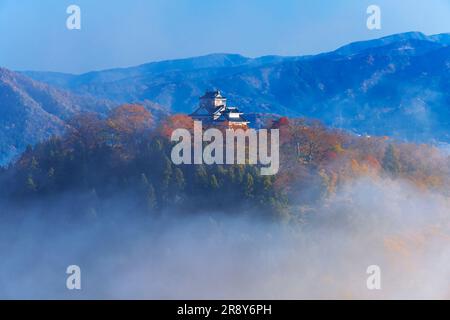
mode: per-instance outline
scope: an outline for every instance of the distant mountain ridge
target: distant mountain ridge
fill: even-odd
[[[76,114],[89,111],[104,114],[110,110],[114,103],[93,98],[74,95],[66,91],[55,88],[43,83],[38,82],[18,73],[0,67],[0,129],[0,164],[6,163],[23,151],[27,144],[32,145],[53,135],[60,135],[67,127],[65,121]]]
[[[199,96],[209,89],[219,89],[228,97],[229,103],[239,106],[245,113],[265,113],[316,118],[331,126],[369,135],[385,135],[416,141],[450,141],[450,33],[428,36],[418,32],[409,32],[373,40],[351,43],[334,51],[311,56],[288,57],[274,56],[250,58],[235,54],[214,54],[198,57],[149,63],[134,67],[91,72],[79,75],[47,72],[24,72],[20,75],[0,68],[0,121],[2,125],[0,140],[3,161],[12,157],[4,155],[19,152],[25,143],[37,141],[63,129],[65,119],[76,112],[90,111],[103,112],[113,105],[124,103],[142,103],[148,106],[161,106],[159,111],[168,110],[172,112],[191,113],[197,104]]]
[[[449,81],[450,51],[450,33],[428,36],[419,32],[408,32],[373,40],[351,43],[334,51],[313,56],[293,57],[270,56],[257,58],[249,58],[234,54],[216,54],[186,59],[150,63],[135,67],[94,72],[77,76],[47,73],[25,72],[31,77],[80,94],[89,94],[96,97],[121,102],[153,101],[175,112],[190,113],[196,106],[198,97],[207,89],[220,89],[229,99],[230,103],[238,105],[246,112],[270,113],[291,116],[301,116],[317,118],[332,126],[352,130],[362,134],[378,134],[423,141],[433,139],[448,141],[450,137],[448,133],[450,92]]]
[[[349,55],[362,52],[363,50],[389,45],[401,41],[408,41],[415,40],[431,42],[441,45],[450,45],[450,33],[446,33],[428,36],[420,32],[408,32],[404,33],[398,34],[388,36],[373,40],[354,42],[344,46],[333,52],[343,55]]]
[[[152,62],[133,67],[123,68],[117,68],[90,72],[78,75],[54,72],[42,72],[24,71],[23,73],[36,80],[45,82],[60,87],[77,90],[89,89],[88,85],[101,84],[106,82],[109,83],[137,77],[141,77],[145,76],[154,77],[160,76],[165,73],[178,72],[184,72],[203,69],[219,69],[244,67],[248,68],[290,61],[304,60],[326,56],[337,56],[335,55],[347,56],[360,53],[368,49],[390,45],[402,41],[408,41],[415,40],[424,41],[435,44],[435,48],[445,46],[450,44],[450,33],[427,36],[419,32],[407,32],[372,40],[355,42],[341,47],[334,51],[317,55],[309,56],[293,56],[289,57],[272,55],[255,58],[250,58],[237,54],[212,54],[190,58]]]

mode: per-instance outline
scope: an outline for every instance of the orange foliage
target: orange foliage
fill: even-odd
[[[153,118],[151,113],[141,105],[126,104],[117,108],[112,111],[110,116],[107,121],[108,126],[118,132],[128,134],[139,132],[143,130],[151,128],[153,124]]]
[[[190,130],[193,130],[193,119],[190,117],[186,115],[181,114],[177,114],[166,118],[164,120],[160,126],[159,131],[162,136],[170,138],[172,134],[173,131],[177,129],[182,128]]]

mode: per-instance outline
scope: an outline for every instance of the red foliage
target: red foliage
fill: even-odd
[[[274,129],[278,129],[282,127],[288,126],[290,123],[289,118],[285,117],[281,117],[280,119],[274,121],[272,125],[272,126]]]

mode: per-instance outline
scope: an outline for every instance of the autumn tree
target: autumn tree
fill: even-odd
[[[66,141],[71,145],[77,145],[81,146],[85,150],[92,149],[97,147],[105,142],[107,136],[105,123],[98,114],[92,113],[84,113],[75,116],[68,121],[69,130],[68,135]]]
[[[141,105],[125,104],[113,110],[106,121],[110,134],[109,136],[113,145],[125,149],[132,149],[145,138],[144,136],[149,132],[152,127],[154,122],[151,113],[142,106]]]
[[[166,118],[163,120],[158,128],[158,132],[163,136],[167,138],[171,137],[173,131],[177,129],[182,129],[193,130],[193,119],[190,117],[186,115],[181,114],[177,114],[177,115],[170,116]]]

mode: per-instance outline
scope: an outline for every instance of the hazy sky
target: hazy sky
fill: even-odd
[[[142,64],[151,61],[194,56],[218,52],[239,53],[248,56],[258,56],[270,54],[289,55],[302,55],[331,50],[349,42],[373,38],[404,31],[421,31],[427,34],[450,32],[450,0],[144,0],[0,0],[0,66],[16,70],[46,70],[78,73],[93,70]],[[382,31],[369,31],[366,27],[366,9],[371,4],[378,4],[382,10]],[[81,30],[70,30],[66,28],[67,8],[71,3],[81,7]]]

